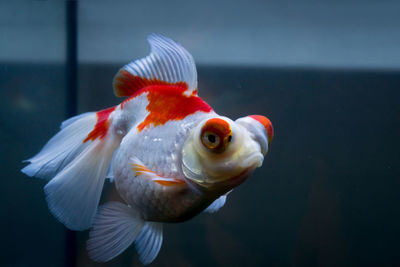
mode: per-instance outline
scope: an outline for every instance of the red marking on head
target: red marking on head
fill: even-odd
[[[232,137],[232,133],[231,128],[228,122],[220,118],[213,118],[206,121],[201,130],[201,141],[204,146],[212,151],[217,152],[222,152],[228,147]],[[212,135],[216,135],[218,140],[208,140],[210,134]]]
[[[207,120],[202,128],[201,132],[210,131],[219,134],[221,138],[223,138],[228,135],[231,134],[231,129],[229,123],[224,120],[220,118],[214,118]]]
[[[146,109],[149,113],[145,120],[137,126],[139,132],[145,128],[149,128],[151,124],[154,126],[163,125],[168,121],[181,120],[197,111],[208,112],[212,111],[212,109],[209,105],[196,95],[191,95],[187,96],[183,93],[186,91],[187,87],[176,86],[172,85],[152,85],[154,86],[149,86],[139,91],[135,96],[146,92],[149,103]]]
[[[142,89],[149,86],[162,85],[172,85],[177,87],[181,87],[187,89],[187,85],[186,82],[181,82],[173,83],[162,81],[158,79],[151,79],[143,78],[138,76],[134,76],[127,71],[123,69],[121,69],[114,78],[113,87],[114,85],[114,91],[116,95],[121,97],[124,96],[132,96]]]
[[[95,126],[94,128],[88,135],[84,140],[83,143],[84,143],[90,140],[94,141],[95,139],[100,138],[100,139],[104,138],[107,134],[109,126],[109,118],[110,114],[114,111],[116,107],[113,107],[99,111],[96,113],[97,117],[97,121]]]
[[[270,144],[272,140],[274,135],[274,130],[272,124],[270,120],[264,116],[258,115],[252,115],[248,116],[255,120],[259,122],[264,126],[266,131],[268,135],[268,141]]]

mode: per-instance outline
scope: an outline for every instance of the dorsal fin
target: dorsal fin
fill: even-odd
[[[188,90],[189,94],[193,92],[196,93],[197,83],[197,74],[195,64],[193,58],[188,51],[179,44],[164,36],[155,34],[150,34],[147,39],[151,48],[151,52],[148,56],[125,65],[117,74],[114,79],[114,93],[118,96],[131,96],[141,89],[150,85],[173,85],[183,87]]]

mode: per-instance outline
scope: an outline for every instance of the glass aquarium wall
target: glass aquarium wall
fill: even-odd
[[[89,259],[86,249],[87,231],[72,233],[54,218],[48,210],[43,190],[46,180],[29,178],[19,171],[24,165],[21,161],[34,155],[58,129],[74,106],[78,113],[100,110],[120,103],[123,99],[114,96],[112,86],[113,77],[121,67],[132,60],[146,56],[150,50],[145,38],[151,33],[161,33],[181,43],[193,56],[197,63],[199,95],[219,114],[233,119],[253,114],[262,114],[271,119],[276,133],[262,167],[230,194],[224,207],[214,214],[201,214],[184,223],[164,225],[163,245],[157,258],[151,266],[400,266],[399,226],[400,222],[400,156],[399,152],[400,108],[398,104],[400,79],[400,38],[398,34],[400,5],[395,1],[328,1],[324,3],[310,0],[293,3],[286,1],[201,1],[197,3],[183,3],[179,1],[77,1],[77,78],[77,102],[71,102],[70,74],[67,31],[74,22],[67,18],[67,1],[20,1],[0,3],[0,97],[2,114],[0,118],[0,160],[3,170],[0,199],[2,248],[0,263],[6,266],[142,266],[133,246],[108,263],[96,263]],[[121,199],[111,182],[107,181],[100,203]]]
[[[0,181],[0,207],[1,219],[0,223],[1,247],[0,266],[63,266],[65,259],[65,241],[66,231],[62,224],[56,222],[53,216],[49,213],[43,191],[44,180],[29,178],[19,171],[24,165],[22,161],[33,156],[49,138],[58,131],[60,123],[66,117],[65,52],[66,43],[65,30],[65,3],[61,1],[1,1],[0,6],[0,108],[1,112],[0,121],[0,163],[2,170]]]

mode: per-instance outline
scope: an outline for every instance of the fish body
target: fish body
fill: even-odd
[[[91,227],[87,248],[90,257],[96,261],[105,262],[117,256],[134,242],[141,261],[145,264],[152,262],[159,252],[162,241],[162,223],[181,222],[189,219],[201,212],[215,212],[224,205],[228,192],[248,178],[254,169],[261,166],[273,136],[272,124],[265,116],[251,115],[234,121],[218,114],[203,100],[197,94],[197,74],[192,56],[180,45],[165,36],[152,35],[148,38],[151,48],[151,55],[125,65],[116,75],[114,81],[114,91],[117,96],[127,97],[121,104],[101,111],[82,114],[64,122],[59,133],[50,140],[36,156],[27,161],[31,163],[21,171],[29,175],[49,179],[44,191],[50,210],[66,227],[75,230],[84,230]],[[106,177],[114,180],[116,188],[125,203],[111,202],[98,206],[103,185]]]
[[[144,219],[150,221],[173,222],[184,221],[204,209],[212,200],[187,180],[182,170],[182,149],[184,142],[192,129],[201,121],[216,115],[208,104],[196,95],[184,96],[185,88],[175,88],[168,85],[150,88],[150,92],[142,92],[121,104],[115,111],[115,125],[123,125],[124,117],[131,117],[139,108],[148,106],[149,98],[156,102],[160,102],[160,110],[151,109],[136,120],[123,127],[129,129],[116,153],[113,165],[115,185],[122,198],[130,205],[140,210]],[[176,114],[165,119],[166,123],[146,121],[151,112],[164,113],[166,105],[170,106],[169,115]],[[188,113],[181,116],[177,115],[182,109],[182,105],[187,105]],[[155,115],[157,121],[162,115]],[[172,180],[162,180],[168,177]],[[152,93],[155,97],[149,97]],[[176,111],[171,109],[176,107]]]

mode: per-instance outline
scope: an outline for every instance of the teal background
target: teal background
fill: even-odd
[[[0,180],[0,266],[94,266],[141,266],[133,246],[110,263],[98,264],[88,259],[85,247],[88,231],[78,232],[72,245],[77,257],[66,260],[66,229],[48,211],[43,192],[44,180],[29,178],[19,171],[24,165],[21,161],[34,155],[58,129],[71,105],[76,106],[78,113],[103,109],[122,101],[113,95],[112,78],[119,68],[131,60],[148,54],[146,35],[152,32],[162,33],[182,43],[198,61],[199,95],[220,114],[234,119],[251,114],[262,114],[270,117],[275,129],[275,137],[262,167],[247,181],[231,193],[225,206],[216,215],[202,214],[185,223],[165,225],[163,246],[152,266],[399,266],[400,184],[400,121],[399,88],[400,82],[399,17],[394,15],[399,6],[397,1],[328,1],[317,4],[313,1],[300,1],[294,6],[288,1],[258,1],[216,4],[209,2],[181,5],[178,1],[138,3],[103,1],[81,1],[78,6],[78,94],[76,103],[70,103],[67,96],[66,79],[65,1],[16,1],[0,2],[0,162],[2,169]],[[112,184],[106,183],[102,201],[118,198]]]

